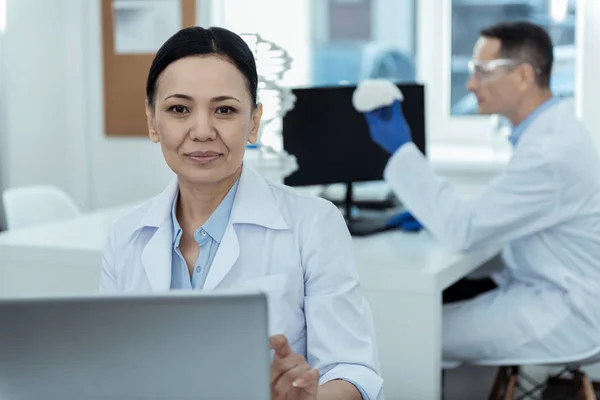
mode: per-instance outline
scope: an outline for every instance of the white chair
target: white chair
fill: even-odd
[[[10,188],[3,191],[2,197],[7,226],[9,230],[71,218],[72,218],[82,213],[79,207],[68,194],[56,187],[47,185],[39,185],[35,186],[31,186]]]
[[[545,388],[549,380],[556,379],[569,374],[579,392],[579,399],[584,400],[597,400],[593,385],[587,376],[580,368],[600,362],[600,345],[584,353],[558,359],[519,359],[481,360],[471,363],[473,365],[499,367],[498,372],[489,396],[489,400],[511,400],[515,399],[522,400],[534,398],[533,396]],[[524,366],[544,366],[561,368],[560,372],[549,377],[547,381],[537,382],[520,370]],[[448,361],[443,361],[443,369],[450,369],[459,366],[462,362]],[[526,389],[520,384],[520,380],[527,380],[530,387]],[[522,392],[517,396],[518,391]]]

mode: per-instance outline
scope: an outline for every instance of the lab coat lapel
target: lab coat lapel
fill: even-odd
[[[209,290],[217,287],[232,269],[240,255],[240,243],[235,226],[242,224],[249,224],[262,226],[269,229],[289,229],[281,213],[279,204],[273,196],[271,189],[266,180],[250,167],[244,165],[232,209],[230,220],[207,276],[204,287]]]
[[[153,290],[157,292],[169,290],[171,277],[172,251],[172,231],[171,227],[164,224],[159,227],[152,236],[146,245],[142,253],[142,261],[144,268]]]
[[[204,285],[204,289],[213,289],[224,279],[238,259],[239,255],[239,242],[233,224],[229,223],[223,236],[221,243],[211,266]]]
[[[144,247],[142,254],[142,264],[152,288],[154,292],[166,291],[170,289],[172,254],[172,242],[171,209],[178,187],[176,178],[174,179],[165,190],[164,192],[157,197],[141,222],[140,229],[156,229]]]

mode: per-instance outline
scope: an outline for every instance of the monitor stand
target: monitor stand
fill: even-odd
[[[349,230],[352,236],[365,236],[393,229],[387,226],[387,221],[402,210],[401,208],[376,210],[361,210],[360,208],[357,215],[353,210],[356,205],[353,199],[353,186],[352,182],[348,182],[344,204],[345,219]]]
[[[352,192],[352,203],[355,208],[371,210],[386,210],[402,206],[402,204],[394,194],[390,190],[385,198],[371,198],[373,199],[366,198],[360,199],[354,198],[354,194]],[[328,195],[326,189],[319,195],[322,197],[330,201],[339,207],[345,207],[346,199],[335,196]],[[346,190],[346,197],[348,192]]]

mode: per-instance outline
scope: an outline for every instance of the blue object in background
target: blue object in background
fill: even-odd
[[[422,224],[408,211],[404,211],[397,215],[390,218],[387,223],[387,228],[399,228],[404,231],[416,232],[420,231],[424,228]]]

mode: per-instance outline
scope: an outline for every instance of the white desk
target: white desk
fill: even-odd
[[[494,256],[496,251],[462,254],[455,254],[440,247],[426,234],[409,234],[394,232],[355,239],[355,250],[364,293],[372,308],[377,335],[386,399],[433,400],[440,398],[441,378],[441,292],[455,281],[465,276]],[[94,291],[98,287],[102,252],[111,222],[129,210],[130,206],[93,213],[68,221],[0,234],[0,296],[38,295],[45,293]]]

